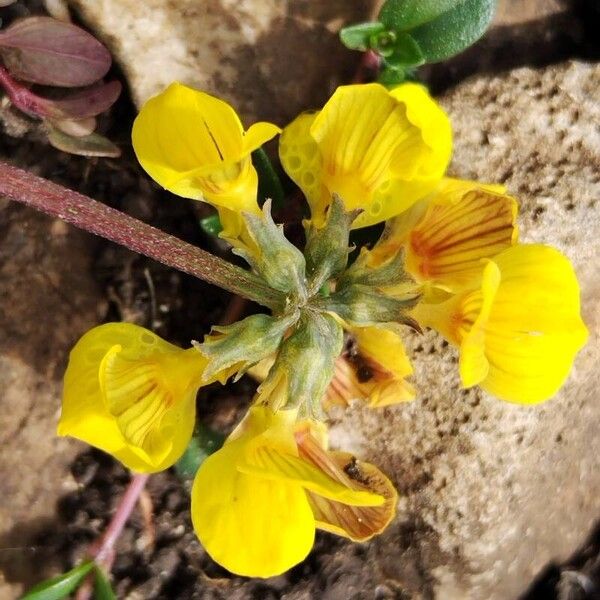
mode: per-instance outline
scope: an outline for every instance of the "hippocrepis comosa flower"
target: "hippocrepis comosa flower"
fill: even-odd
[[[194,528],[205,549],[217,562],[236,574],[261,577],[267,577],[281,573],[303,560],[313,546],[316,527],[358,541],[364,541],[384,529],[394,515],[397,495],[390,481],[374,466],[357,460],[348,453],[327,451],[326,432],[323,425],[314,421],[298,421],[298,409],[273,412],[269,406],[254,406],[221,449],[209,457],[200,467],[193,486],[191,511]]]
[[[150,176],[166,189],[182,197],[209,202],[219,210],[226,237],[237,238],[242,232],[241,211],[260,214],[257,202],[258,176],[251,160],[251,153],[279,133],[280,129],[271,123],[257,122],[245,131],[237,114],[228,103],[205,93],[174,82],[163,92],[148,100],[135,120],[132,133],[133,146],[140,163]]]
[[[550,247],[537,244],[518,244],[484,261],[480,276],[473,279],[470,287],[437,304],[420,304],[414,310],[414,316],[424,325],[434,328],[460,349],[459,371],[463,385],[467,387],[478,385],[501,399],[519,403],[537,403],[552,397],[564,382],[572,366],[575,356],[587,340],[587,330],[580,316],[579,286],[571,264],[561,253]]]
[[[279,150],[282,166],[304,193],[311,209],[311,221],[318,226],[322,225],[333,194],[339,194],[348,210],[359,208],[362,212],[354,222],[354,227],[361,227],[380,222],[400,213],[434,189],[446,170],[451,155],[451,128],[447,116],[421,85],[409,83],[390,91],[378,84],[341,86],[333,95],[320,112],[302,114],[282,131]]]
[[[390,91],[378,84],[341,86],[319,112],[302,114],[283,130],[280,142],[281,165],[306,195],[311,213],[306,227],[309,242],[326,230],[332,207],[337,206],[347,227],[363,227],[387,220],[381,239],[370,249],[364,248],[348,269],[346,246],[323,268],[320,245],[303,255],[286,240],[288,267],[276,269],[276,278],[264,262],[283,260],[279,245],[266,242],[284,236],[257,203],[257,176],[250,154],[280,131],[274,124],[256,123],[245,132],[237,115],[226,102],[176,83],[147,103],[136,120],[133,133],[134,148],[143,167],[162,186],[180,196],[207,201],[218,209],[225,235],[269,286],[287,294],[286,312],[268,317],[255,331],[270,330],[273,343],[238,349],[237,342],[250,331],[243,321],[197,348],[181,350],[141,327],[112,323],[89,331],[73,349],[66,375],[60,433],[80,438],[112,454],[135,471],[152,472],[169,467],[182,455],[194,427],[196,390],[203,384],[243,372],[260,359],[266,364],[265,381],[248,412],[222,448],[206,460],[198,471],[192,493],[192,521],[208,554],[235,574],[264,577],[279,574],[302,560],[310,550],[318,527],[361,542],[384,529],[393,517],[397,495],[388,479],[376,468],[345,453],[328,450],[326,428],[319,420],[319,403],[345,405],[358,397],[374,408],[414,399],[417,394],[408,379],[413,371],[399,333],[399,323],[434,328],[460,349],[459,371],[463,386],[478,385],[509,402],[534,403],[550,398],[563,383],[588,334],[579,315],[579,287],[568,259],[547,246],[518,244],[517,203],[502,187],[444,178],[452,149],[449,119],[421,85],[409,83]],[[311,294],[330,294],[341,304],[312,303]],[[230,353],[219,362],[214,356],[220,347]],[[331,237],[328,252],[344,237]],[[359,214],[343,215],[340,201],[348,212],[359,208]],[[349,301],[344,313],[330,309]],[[260,239],[271,251],[260,252]]]
[[[212,381],[226,379],[228,373],[217,373],[208,381],[203,381],[203,372],[208,361],[196,348],[184,350],[165,341],[147,329],[129,323],[109,323],[92,329],[81,338],[71,352],[64,380],[62,412],[58,427],[58,435],[68,435],[86,442],[111,454],[132,470],[139,472],[156,472],[168,468],[180,458],[190,440],[195,422],[197,389]]]

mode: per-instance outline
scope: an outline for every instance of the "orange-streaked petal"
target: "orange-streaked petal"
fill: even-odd
[[[517,237],[516,217],[517,213],[517,203],[513,198],[474,187],[469,187],[459,192],[435,195],[431,201],[423,218],[409,233],[406,248],[406,269],[419,282],[427,281],[453,291],[466,287],[479,279],[483,268],[482,259],[492,257],[515,244]]]
[[[326,393],[325,404],[334,404],[346,406],[354,400],[362,400],[372,407],[382,407],[415,399],[414,387],[405,379],[412,375],[413,369],[400,338],[395,332],[379,327],[353,327],[349,333],[350,339],[345,353],[336,360],[334,375]]]
[[[393,518],[395,514],[397,499],[397,493],[389,479],[378,469],[372,465],[358,460],[349,453],[325,450],[308,429],[299,429],[296,434],[300,458],[311,463],[344,486],[357,491],[366,491],[383,497],[384,501],[377,506],[353,506],[321,496],[311,491],[306,492],[316,521],[317,527],[356,541],[364,541],[383,531]]]

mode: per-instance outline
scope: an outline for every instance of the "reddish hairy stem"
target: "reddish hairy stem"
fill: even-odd
[[[372,50],[368,50],[362,53],[361,61],[358,66],[354,77],[351,83],[363,83],[376,76],[381,65],[381,59],[379,55]]]
[[[250,272],[230,263],[147,224],[90,198],[0,161],[0,195],[32,207],[160,262],[275,310],[283,306],[285,301],[284,295],[270,288],[259,278]]]

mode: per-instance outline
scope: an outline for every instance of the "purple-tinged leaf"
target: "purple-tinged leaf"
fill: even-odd
[[[48,140],[53,147],[68,153],[82,156],[93,157],[110,157],[115,158],[120,156],[121,152],[118,147],[105,137],[95,133],[82,137],[76,137],[70,136],[55,128],[51,124],[47,123],[48,129]]]
[[[28,17],[14,23],[6,29],[0,32],[0,55],[9,71],[18,79],[40,84],[65,87],[80,87],[92,84],[102,78],[111,66],[111,57],[109,51],[89,33],[74,25],[48,17]]]
[[[60,120],[80,120],[95,116],[105,111],[117,100],[122,88],[120,82],[113,81],[108,83],[95,86],[72,94],[62,99],[57,100],[38,97],[37,111],[40,116]]]
[[[82,120],[71,120],[65,119],[61,120],[55,119],[47,119],[47,122],[51,124],[55,128],[72,137],[84,137],[94,132],[97,123],[95,117],[89,117]]]

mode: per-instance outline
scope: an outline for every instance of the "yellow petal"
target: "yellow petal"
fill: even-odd
[[[452,136],[451,125],[447,115],[431,97],[424,86],[414,83],[405,83],[390,90],[390,95],[406,107],[406,115],[409,122],[419,129],[423,143],[415,144],[410,150],[406,148],[405,152],[397,155],[393,166],[397,174],[403,173],[403,178],[438,179],[443,175],[450,160],[452,148]]]
[[[181,174],[202,166],[217,165],[225,159],[240,160],[243,150],[242,125],[234,110],[226,103],[209,95],[178,83],[173,83],[163,92],[146,101],[134,123],[132,134],[133,146],[139,161],[145,170],[164,187],[170,190],[172,181],[178,179]],[[201,190],[197,190],[196,199],[202,196]]]
[[[250,153],[256,150],[280,133],[281,133],[281,129],[277,126],[268,122],[258,122],[254,124],[245,132],[243,140],[245,153]]]
[[[236,466],[240,455],[244,450],[244,441],[239,440],[225,446],[207,459],[200,467],[193,485],[191,512],[194,529],[201,543],[212,558],[234,574],[252,577],[268,577],[281,574],[304,559],[314,543],[315,522],[304,490],[298,484],[241,473]]]
[[[132,134],[133,145],[139,162],[152,178],[169,191],[184,197],[208,201],[215,205],[239,211],[257,212],[256,196],[257,188],[257,175],[250,159],[250,153],[279,132],[276,126],[266,123],[257,123],[244,134],[241,122],[232,107],[225,102],[210,95],[174,82],[165,91],[146,102],[134,123]]]
[[[206,460],[199,469],[192,490],[192,523],[202,544],[214,560],[235,574],[258,577],[268,577],[280,574],[298,563],[308,554],[314,541],[315,523],[305,492],[297,482],[241,472],[240,463],[247,464],[247,454],[254,454],[257,445],[271,444],[281,452],[294,452],[293,425],[298,411],[281,411],[275,414],[267,408],[257,406],[252,408],[221,449]]]
[[[303,113],[283,129],[279,142],[279,155],[282,166],[291,179],[295,182],[305,195],[311,210],[311,217],[316,226],[320,227],[324,224],[326,212],[331,199],[327,197],[327,192],[322,185],[322,159],[317,143],[310,134],[310,129],[317,115],[316,113]]]
[[[505,400],[521,403],[534,403],[548,399],[556,393],[567,377],[577,353],[587,342],[588,332],[580,316],[580,293],[576,275],[568,259],[555,249],[541,245],[518,245],[493,258],[501,273],[501,282],[492,307],[486,329],[486,356],[490,364],[489,374],[481,384],[484,389]]]
[[[515,245],[487,262],[479,288],[458,294],[439,304],[419,304],[411,313],[423,325],[437,329],[450,341],[460,347],[461,355],[459,365],[461,377],[466,387],[477,384],[503,400],[520,403],[534,403],[544,401],[556,393],[567,377],[577,353],[585,344],[588,334],[580,316],[579,287],[573,268],[567,259],[555,249],[541,245]]]
[[[414,399],[415,395],[414,388],[405,379],[414,372],[400,338],[395,332],[379,327],[355,327],[350,329],[352,343],[346,353],[336,361],[334,377],[327,391],[326,402],[346,406],[353,400],[358,399],[365,401],[372,407],[381,407]]]
[[[356,228],[374,224],[402,211],[431,191],[444,172],[449,160],[451,145],[451,134],[448,118],[420,85],[407,85],[405,90],[391,93],[379,84],[340,86],[318,114],[302,115],[283,131],[280,152],[283,167],[304,192],[310,204],[312,222],[318,227],[322,226],[326,209],[335,193],[343,199],[347,209],[360,208],[364,210],[352,226]]]
[[[318,145],[323,162],[323,182],[330,195],[336,193],[340,195],[348,209],[363,208],[366,214],[362,219],[361,226],[385,219],[376,203],[373,215],[373,196],[378,189],[396,176],[391,166],[402,157],[412,156],[423,143],[419,129],[408,122],[405,106],[394,99],[384,87],[376,84],[345,86],[338,88],[314,121],[310,130],[311,135]],[[410,167],[399,177],[405,180],[411,178]]]
[[[354,506],[376,506],[382,504],[384,500],[381,496],[362,490],[357,491],[342,484],[330,477],[320,469],[292,454],[279,452],[275,449],[264,446],[255,450],[251,455],[247,455],[244,461],[238,464],[239,471],[249,475],[284,482],[294,483],[321,496]]]
[[[365,227],[387,220],[408,210],[416,203],[434,190],[437,184],[437,180],[433,179],[428,180],[418,179],[407,180],[401,179],[390,179],[379,187],[374,193],[368,210],[360,214],[353,224],[353,228]]]
[[[465,297],[462,303],[462,322],[460,326],[468,329],[462,340],[460,348],[459,371],[463,385],[469,387],[479,384],[487,377],[490,369],[487,353],[487,327],[492,309],[500,283],[500,271],[495,263],[488,261],[483,272],[481,290],[473,292]],[[473,325],[469,324],[473,318]]]
[[[92,329],[81,338],[72,351],[65,376],[62,412],[58,428],[59,435],[70,435],[108,452],[134,471],[153,472],[168,468],[181,456],[191,436],[195,415],[195,395],[206,359],[194,349],[185,351],[165,341],[144,328],[124,323],[110,323]]]
[[[298,458],[298,451],[294,434],[296,427],[297,410],[280,410],[274,413],[271,409],[259,405],[251,408],[247,416],[232,435],[232,439],[246,439],[245,451],[238,461],[237,467],[239,471],[252,476],[296,484],[304,488],[312,490],[322,495],[351,504],[372,506],[382,503],[381,497],[362,491],[355,491],[341,484],[310,463]]]
[[[390,259],[402,248],[407,244],[410,233],[416,228],[423,219],[430,207],[433,200],[441,199],[443,204],[447,202],[454,204],[460,200],[461,196],[470,190],[482,190],[489,193],[501,195],[505,193],[505,186],[494,184],[487,184],[471,181],[455,179],[445,177],[436,184],[430,195],[424,196],[417,202],[409,201],[410,207],[386,222],[386,226],[382,235],[369,254],[369,265],[377,266]]]
[[[517,235],[516,219],[517,203],[512,197],[485,190],[465,181],[463,189],[433,193],[424,216],[408,233],[405,247],[406,269],[419,282],[426,281],[452,291],[467,287],[480,279],[483,266],[482,259],[493,257],[516,243]]]
[[[390,522],[395,514],[397,499],[397,494],[392,484],[387,477],[371,464],[356,460],[351,454],[324,450],[316,438],[306,429],[299,429],[296,435],[300,456],[304,460],[312,463],[330,477],[349,489],[367,492],[382,499],[378,505],[364,506],[351,505],[322,496],[312,491],[308,491],[308,498],[318,527],[356,541],[364,541],[381,532]]]

